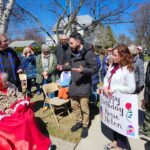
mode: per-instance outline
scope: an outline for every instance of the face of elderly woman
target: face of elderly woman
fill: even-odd
[[[8,75],[6,73],[2,73],[1,75],[0,73],[0,87],[1,91],[2,89],[6,89],[8,86]]]
[[[121,58],[119,54],[117,49],[116,48],[113,52],[113,56],[111,57],[113,57],[113,61],[114,63],[118,63],[119,64],[121,60]]]
[[[6,89],[8,86],[8,81],[2,81],[1,84],[0,89]]]

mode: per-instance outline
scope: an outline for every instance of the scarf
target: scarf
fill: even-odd
[[[109,82],[108,87],[110,90],[110,84],[113,76],[120,67],[118,64],[117,65],[116,64],[112,70],[111,69],[111,74],[108,81]]]

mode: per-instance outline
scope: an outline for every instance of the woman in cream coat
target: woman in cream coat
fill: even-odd
[[[126,46],[120,45],[113,49],[113,63],[111,67],[109,69],[104,79],[103,91],[106,96],[110,96],[114,93],[116,92],[119,93],[130,94],[135,92],[135,87],[134,69],[132,62],[132,58],[131,54],[129,50]],[[126,145],[125,142],[127,141],[125,136],[122,135],[114,131],[114,138],[113,142],[105,146],[105,149],[109,150],[110,149],[120,150],[124,149]]]

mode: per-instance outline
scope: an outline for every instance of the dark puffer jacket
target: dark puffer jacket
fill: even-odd
[[[145,81],[145,86],[144,95],[144,99],[148,104],[150,110],[150,60],[147,66],[146,76]]]
[[[71,68],[79,68],[81,64],[82,67],[83,65],[83,72],[80,73],[71,71],[71,82],[69,88],[69,93],[71,97],[74,96],[80,96],[82,97],[89,96],[91,92],[92,76],[92,75],[98,71],[98,68],[96,60],[96,55],[93,53],[91,45],[87,44],[84,44],[82,50],[78,52],[72,52],[71,55],[70,67],[67,67],[63,69],[66,70],[71,70]]]

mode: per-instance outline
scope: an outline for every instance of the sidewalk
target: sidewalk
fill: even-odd
[[[76,150],[103,150],[105,144],[112,142],[105,136],[104,135],[101,130],[100,115],[97,115],[92,122],[91,126],[89,130],[89,134],[87,138],[81,140],[75,149]],[[140,138],[136,140],[134,139],[128,139],[129,141],[130,146],[132,150],[150,150],[150,137],[148,140],[148,138],[144,136],[140,136],[144,139],[142,141]],[[111,136],[111,131],[108,129],[104,129],[104,131],[109,132],[105,134],[108,134],[108,136]]]
[[[57,138],[53,136],[50,136],[51,140],[53,145],[56,145],[56,150],[74,150],[76,146],[76,144],[74,143],[68,142],[61,139]]]

